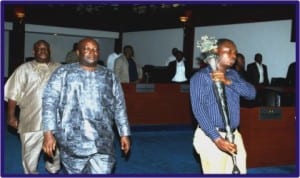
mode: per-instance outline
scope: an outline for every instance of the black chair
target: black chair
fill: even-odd
[[[146,83],[168,83],[170,82],[168,76],[168,68],[165,66],[161,66],[145,65],[143,68],[143,72]]]
[[[281,105],[281,97],[278,92],[272,90],[266,89],[264,89],[261,96],[262,106],[273,107],[280,107]]]
[[[271,86],[287,86],[288,84],[287,80],[284,78],[272,78],[271,81]]]
[[[291,106],[295,106],[295,93],[293,92],[281,92],[270,89],[264,89],[261,94],[261,106],[269,106],[278,107]]]

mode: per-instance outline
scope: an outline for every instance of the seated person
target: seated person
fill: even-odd
[[[191,75],[191,71],[190,66],[187,61],[188,60],[182,60],[184,59],[183,52],[181,51],[177,51],[176,56],[176,60],[169,63],[168,68],[168,74],[170,82],[179,83],[188,83]]]

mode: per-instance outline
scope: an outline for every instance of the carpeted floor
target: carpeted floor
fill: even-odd
[[[191,177],[201,176],[200,166],[198,158],[193,149],[192,144],[193,129],[189,127],[166,127],[162,129],[158,127],[132,127],[132,148],[130,156],[127,158],[122,157],[119,145],[116,143],[117,159],[117,163],[114,174],[116,176],[193,176]],[[20,144],[17,134],[6,130],[3,145],[4,150],[2,158],[2,176],[21,176],[23,172],[21,164],[21,153]],[[286,177],[291,176],[295,176],[297,173],[297,169],[295,165],[284,165],[276,167],[272,167],[254,168],[248,169],[248,174],[255,176],[266,176],[277,175]],[[38,169],[41,174],[48,175],[44,168],[43,156],[41,156],[40,163]]]

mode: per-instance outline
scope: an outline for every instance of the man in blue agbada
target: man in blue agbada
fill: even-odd
[[[64,170],[69,174],[111,174],[115,163],[114,138],[114,125],[116,125],[120,138],[121,148],[125,154],[128,154],[130,149],[130,129],[127,116],[124,96],[121,84],[111,70],[97,64],[100,53],[99,44],[94,39],[88,38],[84,38],[78,44],[77,54],[79,57],[79,62],[70,64],[63,65],[54,72],[49,81],[44,91],[43,97],[42,112],[44,135],[43,151],[47,154],[52,157],[57,145],[60,149],[61,155],[61,160]]]

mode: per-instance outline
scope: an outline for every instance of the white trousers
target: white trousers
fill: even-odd
[[[34,132],[24,133],[20,134],[20,138],[22,147],[22,164],[24,169],[24,173],[27,174],[38,174],[37,169],[37,167],[39,160],[40,155],[42,151],[43,138],[43,131],[36,131],[38,132]],[[47,171],[51,173],[55,173],[59,171],[60,167],[60,163],[59,152],[57,148],[56,151],[55,155],[53,159],[49,158],[50,159],[46,161],[45,167]]]
[[[197,128],[194,134],[193,144],[196,151],[199,155],[201,160],[202,170],[204,174],[232,174],[233,166],[232,156],[220,150],[210,138],[205,134],[201,128],[197,127]],[[237,146],[237,153],[236,158],[237,166],[239,169],[241,174],[246,174],[246,153],[245,149],[241,135],[237,129],[233,134],[234,134],[234,142]],[[225,138],[226,133],[222,132],[219,132],[222,137]]]

